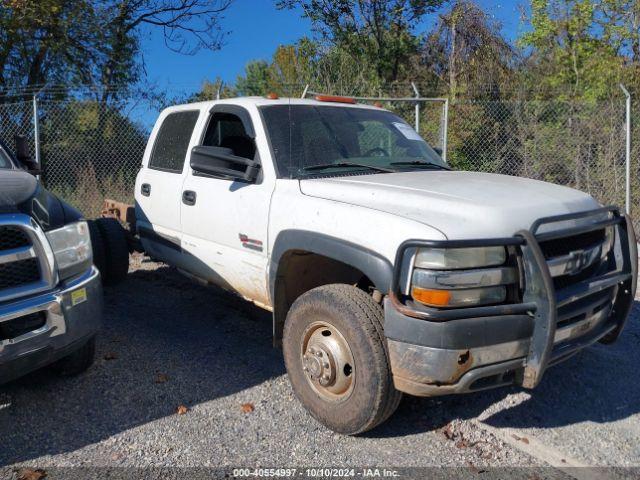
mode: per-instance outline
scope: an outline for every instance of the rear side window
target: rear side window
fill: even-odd
[[[175,173],[181,173],[183,169],[188,147],[194,127],[199,115],[199,111],[182,111],[169,114],[164,120],[158,132],[149,163],[149,168],[159,170]]]

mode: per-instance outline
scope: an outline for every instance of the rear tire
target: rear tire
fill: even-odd
[[[56,362],[52,366],[57,373],[62,376],[72,376],[77,375],[85,371],[93,364],[95,356],[95,337],[91,337],[84,345],[74,352]]]
[[[103,280],[106,285],[115,285],[125,280],[128,273],[129,263],[129,250],[125,230],[117,220],[113,218],[98,218],[96,223],[101,234],[105,247],[105,255],[106,259],[105,272]]]
[[[390,417],[399,405],[402,394],[394,388],[383,329],[383,310],[368,294],[350,285],[335,284],[318,287],[300,296],[294,303],[286,318],[283,339],[283,349],[285,362],[290,381],[297,397],[313,417],[328,428],[339,433],[353,435],[372,429]]]

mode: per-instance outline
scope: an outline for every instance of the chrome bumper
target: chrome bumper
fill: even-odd
[[[397,389],[414,395],[429,396],[468,392],[512,384],[533,388],[538,384],[547,367],[567,359],[581,349],[597,341],[608,343],[614,341],[623,329],[632,305],[637,281],[637,259],[636,240],[630,220],[613,208],[538,220],[528,231],[519,231],[515,238],[441,243],[456,244],[442,246],[475,246],[497,244],[515,246],[520,250],[524,265],[525,285],[522,303],[452,310],[418,309],[410,302],[404,302],[399,286],[400,267],[395,275],[390,294],[385,301],[385,327],[394,382]],[[612,212],[609,221],[593,223],[594,229],[609,225],[615,226],[618,240],[615,249],[616,269],[598,277],[591,278],[556,292],[551,275],[550,267],[542,254],[538,241],[540,237],[548,238],[548,233],[536,235],[542,225],[582,218],[602,212]],[[396,266],[402,265],[401,256],[406,249],[434,242],[409,241],[400,248]],[[565,319],[580,314],[583,318],[565,324]],[[600,291],[606,295],[594,301]]]
[[[0,339],[0,383],[13,379],[50,363],[72,352],[97,332],[102,323],[103,299],[99,272],[93,266],[88,272],[71,281],[62,283],[53,291],[0,305],[0,324],[25,316],[42,312],[45,320],[44,324],[38,328],[13,338]]]

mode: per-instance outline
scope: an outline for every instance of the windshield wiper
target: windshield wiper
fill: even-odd
[[[390,165],[399,166],[423,166],[427,167],[440,169],[445,170],[451,170],[451,168],[446,166],[430,162],[426,162],[418,160],[412,161],[403,161],[391,162]]]
[[[337,163],[325,164],[306,166],[302,169],[306,171],[319,170],[323,170],[333,168],[343,168],[356,167],[367,168],[375,171],[387,173],[392,173],[395,171],[388,169],[384,168],[365,164],[349,162],[341,162]]]

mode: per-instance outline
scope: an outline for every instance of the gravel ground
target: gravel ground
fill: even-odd
[[[527,454],[487,432],[482,425],[515,428],[589,465],[640,466],[640,386],[635,365],[640,353],[640,331],[637,320],[638,308],[622,340],[612,347],[597,346],[550,370],[533,395],[516,388],[434,399],[405,398],[394,418],[375,430],[357,438],[332,433],[312,420],[295,398],[287,380],[280,350],[271,348],[271,315],[221,290],[196,286],[169,268],[146,260],[136,262],[125,284],[106,290],[106,323],[99,338],[96,364],[86,373],[74,378],[60,379],[43,370],[0,388],[0,466],[12,468],[28,465],[41,468],[77,466],[93,467],[292,466],[391,466],[395,467],[458,466],[474,472],[487,467],[514,466],[534,468],[521,472],[524,479],[552,475],[542,459]],[[175,413],[180,405],[188,408],[185,414]]]

